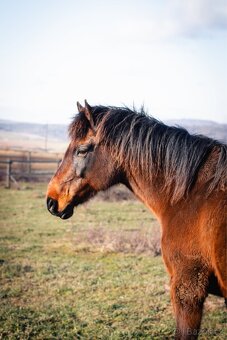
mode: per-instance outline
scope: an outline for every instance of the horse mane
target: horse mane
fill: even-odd
[[[163,189],[171,194],[171,202],[175,203],[188,194],[191,190],[196,182],[200,170],[205,164],[212,152],[217,152],[218,156],[215,170],[212,178],[208,178],[209,184],[207,195],[209,195],[215,188],[219,187],[223,189],[226,185],[227,151],[227,145],[215,140],[202,135],[191,135],[185,128],[173,126],[168,126],[147,114],[142,107],[138,113],[135,109],[130,109],[126,107],[116,107],[94,106],[92,109],[94,120],[100,141],[106,146],[116,160],[124,167],[129,167],[132,171],[136,171],[149,181],[153,179],[159,175],[163,176],[165,184]],[[72,139],[85,137],[89,127],[84,116],[80,113],[75,118],[69,128],[69,134]]]

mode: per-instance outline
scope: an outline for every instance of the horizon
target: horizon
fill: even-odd
[[[175,123],[179,121],[180,122],[187,122],[191,121],[197,123],[195,122],[200,122],[202,125],[203,121],[205,124],[208,123],[212,123],[220,125],[227,125],[227,122],[220,122],[213,120],[208,119],[192,118],[169,118],[171,119],[160,120],[162,122],[167,125],[172,122]],[[75,117],[72,117],[69,123],[69,124],[65,123],[57,122],[46,122],[34,121],[30,121],[20,120],[18,117],[18,120],[3,118],[0,117],[0,123],[3,122],[15,123],[24,124],[30,124],[45,125],[43,126],[50,125],[62,125],[67,127],[70,123],[73,119]],[[150,116],[152,117],[159,120],[158,118],[154,116]]]
[[[0,28],[2,33],[0,37],[1,50],[0,61],[0,119],[6,119],[47,124],[68,124],[77,111],[76,102],[87,98],[90,105],[102,104],[103,105],[144,107],[151,115],[162,121],[188,119],[210,120],[219,123],[227,124],[227,2],[223,0],[162,0],[158,2],[153,0],[141,0],[107,1],[102,0],[77,2],[70,0],[56,2],[52,0],[35,2],[10,0],[0,3]]]

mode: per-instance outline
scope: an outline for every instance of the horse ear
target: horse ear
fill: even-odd
[[[77,101],[77,104],[78,112],[80,112],[84,111],[84,107]]]
[[[95,126],[92,114],[92,109],[90,105],[88,103],[86,99],[85,101],[85,110],[84,112],[87,119],[88,120],[93,131],[94,133],[95,131]]]

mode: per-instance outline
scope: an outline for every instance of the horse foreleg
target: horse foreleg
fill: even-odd
[[[203,307],[204,302],[207,294],[205,287],[195,283],[195,281],[182,280],[177,282],[173,282],[171,286],[171,297],[175,315],[176,321],[176,327],[175,338],[182,340],[188,340],[197,339],[199,332],[202,317]]]
[[[198,338],[199,332],[202,316],[202,306],[195,308],[194,306],[192,310],[187,310],[187,307],[183,307],[178,303],[173,303],[175,314],[176,320],[176,324],[175,339],[184,340],[193,340]]]

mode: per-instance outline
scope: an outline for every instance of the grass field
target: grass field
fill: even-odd
[[[0,229],[0,268],[1,276],[0,339],[173,339],[174,323],[168,289],[168,279],[160,256],[154,256],[144,248],[122,246],[118,247],[108,246],[108,242],[102,247],[102,239],[109,238],[109,245],[114,244],[110,239],[123,231],[129,236],[134,235],[140,228],[150,235],[157,232],[157,223],[141,203],[136,201],[104,202],[96,200],[78,208],[72,219],[63,221],[50,215],[45,208],[45,186],[41,184],[31,185],[21,185],[21,190],[0,189],[1,224]],[[206,303],[200,339],[226,339],[227,335],[224,303],[222,299],[210,296]],[[98,241],[92,243],[92,237],[98,233]],[[127,236],[117,241],[127,243]],[[92,228],[97,232],[92,235]]]

